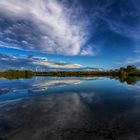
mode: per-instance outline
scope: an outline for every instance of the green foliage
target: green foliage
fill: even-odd
[[[31,78],[33,76],[33,72],[29,70],[7,70],[9,71],[0,72],[0,77],[4,77],[10,79],[14,79],[27,78]]]
[[[132,65],[125,67],[127,68],[121,67],[119,70],[119,75],[122,76],[126,77],[127,76],[133,73],[134,74],[135,72],[135,74],[140,72],[136,67],[136,66],[133,65],[131,66]]]
[[[133,66],[127,66],[126,71],[129,73],[137,72],[138,71],[136,67],[137,66],[131,65]]]

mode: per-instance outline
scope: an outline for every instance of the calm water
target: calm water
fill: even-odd
[[[121,83],[116,80],[112,80],[108,78],[71,78],[39,77],[35,77],[31,79],[21,80],[14,80],[0,79],[0,140],[140,140],[140,82],[138,82],[134,85],[129,85],[125,83]]]

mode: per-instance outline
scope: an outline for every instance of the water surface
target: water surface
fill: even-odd
[[[138,82],[134,85],[129,85],[126,83],[122,83],[117,80],[106,78],[79,78],[39,77],[35,77],[31,79],[10,80],[6,79],[0,79],[0,140],[140,140],[140,82]]]

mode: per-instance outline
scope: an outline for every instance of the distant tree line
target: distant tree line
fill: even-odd
[[[127,82],[128,84],[132,84],[140,80],[140,71],[136,66],[132,65],[133,66],[122,67],[118,69],[106,71],[64,71],[48,72],[34,72],[30,70],[13,70],[1,71],[0,73],[0,77],[4,77],[10,79],[28,78],[32,78],[32,76],[50,76],[67,77],[92,77],[99,76],[97,77],[104,76],[105,76],[117,79],[121,81],[122,82]]]
[[[35,72],[35,75],[38,76],[140,76],[140,70],[135,67],[137,66],[133,66],[132,64],[132,66],[122,67],[119,69],[112,70],[106,71],[64,71],[48,72]]]
[[[32,71],[28,70],[8,70],[6,71],[0,72],[0,77],[4,77],[10,79],[15,79],[26,78],[30,78],[34,75]]]

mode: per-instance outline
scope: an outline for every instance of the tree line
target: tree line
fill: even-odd
[[[9,70],[5,71],[1,72],[3,71],[0,72],[0,77],[4,77],[10,79],[14,79],[27,78],[33,78],[31,77],[35,74],[31,71],[29,70]]]
[[[105,76],[113,78],[118,79],[122,82],[133,83],[139,80],[140,80],[140,71],[136,66],[132,65],[126,67],[122,67],[118,69],[106,71],[64,71],[48,72],[34,72],[30,70],[14,70],[0,71],[0,77],[4,77],[10,79],[28,78],[32,78],[34,76],[51,76],[68,77],[90,77],[101,76]]]

